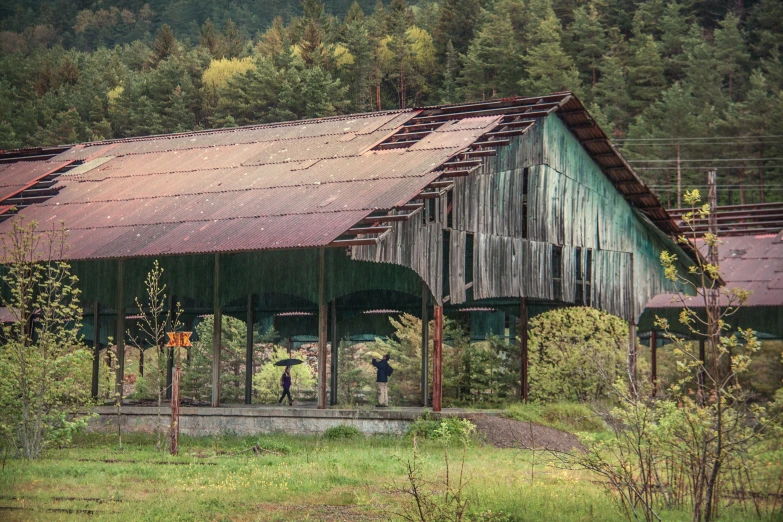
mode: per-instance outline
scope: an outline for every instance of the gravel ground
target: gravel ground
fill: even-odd
[[[582,448],[576,436],[572,434],[533,423],[517,421],[499,416],[491,416],[487,415],[473,421],[477,427],[477,432],[484,437],[489,444],[501,448],[522,448],[545,449],[556,451],[569,451]]]

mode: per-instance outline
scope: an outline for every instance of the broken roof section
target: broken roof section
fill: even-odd
[[[386,112],[77,145],[43,163],[55,170],[68,162],[75,168],[61,174],[49,197],[23,208],[19,214],[46,227],[64,222],[69,230],[69,259],[115,258],[329,246],[356,225],[381,212],[397,212],[407,203],[418,198],[440,178],[474,172],[482,162],[478,160],[553,112],[558,112],[624,195],[668,235],[678,231],[664,209],[618,154],[578,100],[568,92],[536,98],[512,98],[479,103]],[[0,225],[0,236],[10,227],[8,220]]]

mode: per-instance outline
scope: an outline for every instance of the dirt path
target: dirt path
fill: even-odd
[[[489,444],[499,448],[524,448],[547,449],[557,451],[569,451],[573,449],[582,447],[575,435],[555,429],[528,422],[522,422],[498,416],[492,416],[486,415],[473,421],[477,427],[477,432],[484,437]]]

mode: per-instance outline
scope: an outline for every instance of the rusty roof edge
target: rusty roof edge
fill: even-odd
[[[670,226],[671,230],[665,230],[660,224],[651,222],[651,224],[668,235],[672,234],[676,236],[682,232],[676,222],[660,202],[657,196],[644,182],[608,137],[602,128],[596,124],[593,128],[598,130],[602,136],[601,138],[614,154],[616,158],[621,162],[621,166],[627,170],[640,187],[644,189],[657,204],[656,210],[663,212],[666,217],[666,223]],[[575,94],[568,92],[570,96],[564,99],[555,113],[559,116],[565,104],[570,101],[577,103],[579,107],[576,111],[584,113],[589,120],[595,121],[589,111]],[[596,161],[600,168],[630,205],[638,210],[639,208],[632,199],[626,196],[608,174],[602,165]],[[585,140],[572,130],[575,136],[582,144]],[[571,126],[565,119],[561,117],[570,130]]]

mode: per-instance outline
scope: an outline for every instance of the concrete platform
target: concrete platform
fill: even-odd
[[[369,408],[354,409],[334,408],[319,410],[312,406],[225,405],[220,407],[180,407],[180,428],[182,434],[200,436],[226,434],[239,435],[252,435],[262,433],[318,434],[333,426],[344,425],[354,426],[366,434],[404,434],[410,424],[426,412],[433,418],[457,417],[471,419],[487,415],[498,415],[498,411],[473,411],[457,408],[435,413],[428,408],[416,407]],[[127,432],[154,432],[159,423],[156,406],[123,406],[121,413],[122,429]],[[112,406],[101,406],[94,409],[98,416],[89,423],[92,430],[105,430],[116,429],[116,409]],[[164,429],[168,429],[170,406],[167,401],[162,407],[160,423]]]

